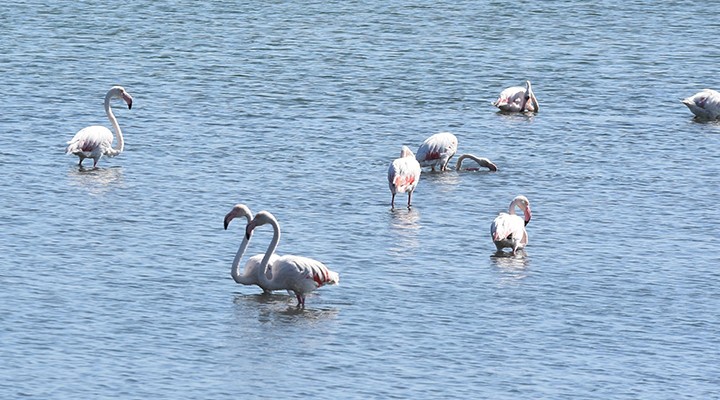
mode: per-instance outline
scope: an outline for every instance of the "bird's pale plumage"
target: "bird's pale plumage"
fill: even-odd
[[[720,118],[720,93],[714,90],[708,89],[704,89],[704,90],[682,100],[682,103],[686,105],[695,116],[703,119],[712,120]]]
[[[127,104],[130,110],[132,107],[132,97],[127,93],[123,87],[118,86],[114,86],[107,93],[105,97],[104,104],[106,114],[112,125],[117,135],[117,143],[115,147],[112,146],[113,138],[112,132],[106,127],[97,125],[84,128],[77,132],[71,140],[67,142],[66,153],[78,156],[80,167],[85,158],[93,158],[93,167],[96,167],[98,162],[102,156],[114,157],[122,152],[124,148],[124,141],[121,129],[112,111],[110,104],[111,100],[116,98],[124,100]]]
[[[532,218],[532,214],[529,200],[524,196],[521,195],[514,198],[509,207],[508,213],[500,213],[493,221],[490,228],[491,237],[498,251],[502,251],[503,248],[511,248],[514,253],[526,246],[529,238],[526,230],[526,226]],[[524,219],[514,213],[516,205],[524,212]]]
[[[460,171],[462,167],[462,164],[465,159],[469,159],[474,161],[482,167],[488,168],[491,171],[497,171],[498,169],[496,165],[493,162],[486,158],[478,157],[472,154],[462,154],[458,159],[456,165],[456,170]],[[476,170],[479,168],[466,168],[466,170]]]
[[[304,307],[306,294],[313,291],[322,286],[335,284],[339,283],[339,274],[328,269],[322,262],[305,257],[289,255],[283,256],[277,256],[268,271],[269,262],[275,251],[280,239],[280,230],[279,223],[272,214],[266,211],[260,211],[246,227],[246,238],[250,238],[254,229],[260,225],[270,224],[274,231],[273,238],[265,254],[257,271],[257,277],[260,285],[268,290],[287,290],[294,293],[298,301],[298,306]]]
[[[417,186],[420,178],[421,168],[413,153],[407,146],[402,146],[400,157],[394,160],[390,165],[388,171],[388,182],[390,190],[392,194],[391,203],[391,207],[394,208],[394,200],[397,193],[408,193],[408,208],[411,208],[411,200],[412,194]]]
[[[448,132],[441,132],[428,137],[420,146],[416,154],[416,158],[422,168],[430,166],[433,171],[437,166],[441,171],[445,171],[450,160],[456,152],[458,147],[458,140],[456,136]]]
[[[509,112],[532,112],[537,113],[539,110],[539,104],[532,90],[532,86],[530,81],[526,81],[525,87],[519,86],[510,87],[503,90],[496,101],[491,103],[502,111]]]

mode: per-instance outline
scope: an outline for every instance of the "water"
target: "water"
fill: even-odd
[[[13,4],[0,9],[0,67],[4,99],[0,119],[1,209],[0,260],[0,392],[2,398],[215,398],[577,398],[716,399],[720,377],[719,260],[714,246],[720,237],[720,222],[713,216],[720,187],[720,124],[697,122],[678,100],[707,87],[720,88],[716,67],[720,44],[707,38],[720,29],[717,3],[605,1],[595,5],[579,1],[524,3],[458,1],[427,5],[398,2],[138,2],[72,2],[62,1]],[[340,286],[322,288],[308,297],[306,310],[297,310],[287,293],[261,297],[259,288],[238,286],[230,278],[230,265],[242,235],[242,222],[222,230],[222,217],[237,202],[275,213],[284,231],[279,253],[316,257],[341,274]],[[415,150],[427,135],[448,130],[459,136],[459,151],[488,157],[500,167],[500,172],[424,173],[414,199],[414,209],[391,212],[385,171],[404,143]],[[114,108],[125,134],[126,151],[115,159],[102,158],[99,170],[77,170],[77,158],[63,155],[64,143],[85,125],[108,124],[102,109],[103,95],[113,84],[122,84],[135,98],[133,109]],[[528,196],[533,208],[529,247],[520,257],[498,257],[488,235],[490,221],[519,193]],[[499,115],[489,104],[504,87],[520,84],[531,79],[542,110],[534,117]],[[263,253],[272,233],[259,227],[248,252]]]

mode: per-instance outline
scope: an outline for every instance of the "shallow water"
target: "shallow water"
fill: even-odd
[[[506,2],[451,2],[424,6],[405,2],[269,3],[128,2],[99,5],[61,1],[18,4],[0,9],[0,55],[4,100],[0,121],[1,208],[0,323],[0,394],[7,398],[507,398],[716,398],[720,372],[718,300],[720,223],[712,216],[720,186],[720,124],[696,122],[678,99],[719,84],[713,62],[720,56],[720,46],[700,33],[720,30],[714,3],[547,2],[508,7]],[[279,253],[318,258],[342,276],[339,287],[323,287],[308,297],[306,310],[296,310],[293,295],[261,296],[259,288],[238,286],[229,276],[230,265],[242,237],[241,222],[223,231],[222,217],[238,202],[274,213],[283,228]],[[414,209],[390,211],[386,171],[404,144],[416,149],[427,136],[449,130],[459,137],[459,152],[488,157],[499,166],[499,172],[424,173],[413,199]],[[107,123],[102,110],[103,95],[113,84],[121,84],[135,97],[132,111],[113,104],[125,137],[125,153],[102,159],[98,170],[78,170],[76,158],[63,155],[65,143],[81,127]],[[495,255],[488,224],[518,193],[528,196],[533,208],[529,247],[518,256]],[[520,84],[530,78],[541,106],[536,116],[502,115],[489,104],[504,87]],[[248,252],[263,253],[272,236],[269,229],[258,228]]]

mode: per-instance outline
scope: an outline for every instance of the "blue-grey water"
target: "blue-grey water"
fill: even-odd
[[[2,203],[0,209],[0,397],[49,399],[428,398],[553,399],[720,399],[720,275],[718,201],[720,190],[720,123],[697,122],[679,100],[707,87],[720,89],[719,2],[558,1],[514,3],[493,1],[411,2],[402,1],[90,2],[58,0],[9,3],[0,8],[0,155]],[[306,310],[296,310],[294,297],[283,292],[261,297],[259,288],[236,285],[229,268],[242,236],[241,220],[223,231],[223,215],[239,202],[275,213],[284,231],[278,252],[318,258],[341,275],[340,286],[324,287],[308,296]],[[386,170],[404,144],[415,150],[426,137],[444,130],[459,137],[459,152],[488,157],[500,167],[499,172],[424,173],[413,198],[414,208],[390,212]],[[116,158],[102,158],[98,169],[78,170],[77,157],[64,155],[65,142],[84,126],[108,123],[101,106],[105,92],[114,84],[122,84],[135,99],[132,110],[112,103],[125,135],[125,151]],[[514,257],[498,257],[489,236],[489,223],[518,193],[528,196],[533,208],[528,249]],[[536,116],[501,115],[489,104],[504,87],[522,84],[530,78],[541,107]],[[248,254],[263,253],[272,236],[266,226],[255,231]]]

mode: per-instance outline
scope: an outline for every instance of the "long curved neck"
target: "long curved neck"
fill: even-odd
[[[508,213],[512,215],[516,215],[515,209],[516,203],[514,200],[511,204],[510,204]]]
[[[118,154],[123,151],[124,147],[124,142],[122,132],[116,118],[113,113],[111,109],[110,103],[112,96],[110,92],[105,96],[104,106],[106,114],[112,125],[116,135],[117,143],[113,148],[114,154]]]
[[[240,262],[249,243],[249,240],[245,234],[243,234],[243,239],[234,259],[232,264],[231,275],[234,281],[239,284],[250,285],[255,283],[255,277],[253,276],[241,275],[240,270]],[[252,216],[246,216],[249,224]]]
[[[267,290],[274,290],[283,289],[280,287],[275,288],[276,283],[273,278],[267,279],[267,268],[270,258],[277,248],[280,238],[280,230],[279,225],[276,219],[271,218],[269,223],[272,225],[274,231],[272,240],[265,253],[260,266],[257,270],[257,279],[261,286]]]

